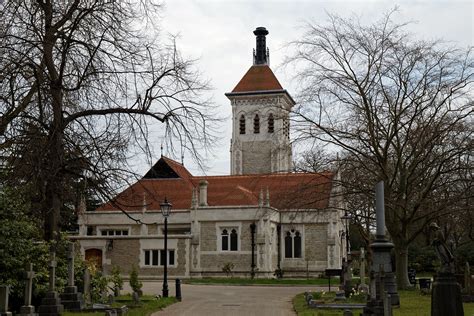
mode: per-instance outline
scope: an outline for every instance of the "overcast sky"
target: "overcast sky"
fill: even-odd
[[[295,96],[296,86],[289,71],[279,68],[286,53],[285,44],[300,37],[302,33],[302,26],[307,22],[322,23],[327,20],[326,12],[346,17],[357,15],[364,21],[373,21],[397,5],[400,11],[393,16],[397,22],[413,21],[409,29],[420,38],[429,39],[442,38],[463,47],[472,46],[474,41],[474,1],[306,1],[208,0],[167,0],[165,4],[162,25],[164,32],[180,35],[177,46],[188,57],[199,58],[198,66],[214,88],[212,94],[215,102],[219,107],[219,111],[227,118],[222,127],[222,139],[213,151],[215,156],[207,160],[208,170],[204,172],[196,167],[189,157],[185,157],[185,164],[192,174],[224,175],[229,174],[230,164],[229,148],[231,135],[231,106],[224,93],[231,91],[252,64],[252,51],[255,45],[255,38],[252,32],[258,25],[268,28],[267,45],[270,50],[270,65],[283,87]],[[150,166],[143,166],[144,172]],[[179,160],[179,157],[170,157]]]

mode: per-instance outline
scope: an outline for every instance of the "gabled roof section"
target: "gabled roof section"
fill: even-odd
[[[181,164],[173,160],[166,157],[162,156],[158,161],[143,177],[143,179],[174,179],[178,178],[187,179],[193,177],[186,168]]]
[[[281,85],[271,69],[268,65],[255,65],[250,67],[250,68],[240,81],[232,91],[232,93],[250,92],[263,91],[282,91],[283,89]]]

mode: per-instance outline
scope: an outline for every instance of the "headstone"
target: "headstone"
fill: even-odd
[[[56,259],[55,247],[51,244],[50,251],[49,276],[49,291],[46,295],[42,300],[41,304],[38,310],[40,316],[59,316],[64,311],[64,307],[61,303],[61,300],[58,294],[55,290],[55,269],[57,264]]]
[[[337,291],[335,297],[335,301],[342,301],[347,299],[345,293],[345,291]]]
[[[132,295],[132,300],[134,304],[134,305],[138,305],[140,301],[139,294],[137,292],[133,292]]]
[[[35,312],[35,307],[31,305],[32,287],[33,279],[35,275],[34,271],[33,270],[33,264],[29,263],[27,266],[27,270],[25,272],[25,278],[26,282],[25,287],[24,301],[24,305],[20,307],[20,312],[19,316],[32,316],[36,315]]]
[[[5,285],[0,285],[0,316],[10,316],[13,314],[12,313],[8,311],[9,288],[9,287]]]
[[[408,272],[408,276],[410,283],[414,286],[416,286],[416,270],[414,269],[410,269]]]
[[[442,316],[446,315],[455,316],[463,316],[464,314],[462,302],[461,291],[460,285],[457,283],[455,278],[453,274],[447,273],[438,272],[438,273],[433,284],[431,299],[431,316]]]
[[[431,304],[431,316],[438,316],[447,315],[454,316],[463,316],[464,312],[462,302],[461,289],[460,285],[456,282],[454,263],[454,258],[439,227],[436,223],[431,223],[430,228],[434,234],[433,245],[437,254],[441,264],[432,287]]]
[[[113,304],[115,300],[114,297],[114,295],[113,294],[109,294],[108,297],[108,304]]]

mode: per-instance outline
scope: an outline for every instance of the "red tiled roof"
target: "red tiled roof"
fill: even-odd
[[[185,178],[188,179],[192,177],[192,174],[181,164],[175,161],[164,156],[162,156],[162,158],[181,178]]]
[[[267,187],[270,193],[270,205],[278,209],[323,209],[328,207],[332,185],[333,173],[291,173],[269,174],[218,176],[193,176],[180,164],[168,158],[163,158],[182,178],[173,178],[141,179],[118,195],[114,200],[100,207],[96,211],[105,211],[121,209],[129,211],[142,211],[144,196],[147,204],[147,210],[159,210],[159,205],[166,197],[173,205],[173,209],[189,209],[191,205],[192,189],[199,187],[199,182],[204,179],[208,181],[208,206],[227,206],[258,205],[258,200],[261,189],[265,196]]]
[[[263,91],[284,90],[276,77],[273,72],[268,65],[255,65],[251,67],[232,91],[232,93],[245,92]]]

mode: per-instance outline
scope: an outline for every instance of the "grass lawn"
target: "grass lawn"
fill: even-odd
[[[431,299],[430,295],[422,295],[418,290],[414,290],[410,291],[399,291],[401,304],[400,308],[394,309],[392,314],[395,316],[427,316],[431,314]],[[343,310],[320,310],[308,308],[304,300],[304,294],[302,293],[293,298],[293,305],[295,310],[299,316],[338,316],[342,315]],[[474,315],[474,303],[464,303],[464,313],[466,316],[470,316]],[[356,315],[363,311],[359,310],[353,310],[353,314]]]
[[[277,279],[265,279],[233,278],[203,278],[201,279],[193,279],[183,280],[183,283],[192,284],[212,284],[235,285],[328,285],[328,279]],[[339,284],[339,279],[335,278],[331,278],[331,285]]]
[[[177,302],[176,298],[172,297],[156,299],[155,297],[145,295],[141,297],[141,305],[137,306],[134,306],[132,300],[131,295],[123,295],[116,298],[115,302],[111,307],[120,307],[124,305],[128,305],[129,309],[127,316],[148,316],[155,312],[160,310],[167,306]],[[65,316],[81,316],[100,315],[104,315],[104,312],[94,312],[80,313],[66,312],[62,314]]]

